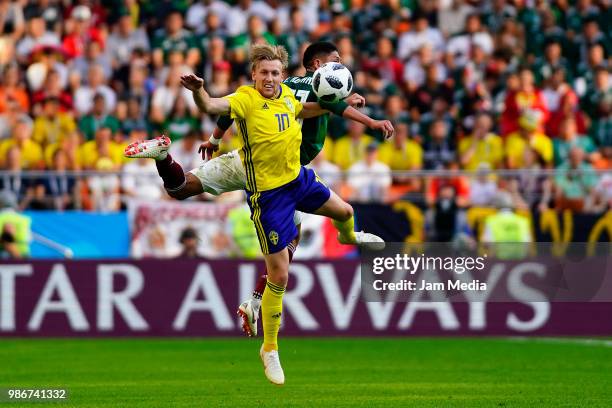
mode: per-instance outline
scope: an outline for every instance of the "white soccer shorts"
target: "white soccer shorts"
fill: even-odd
[[[238,152],[239,151],[235,150],[210,160],[189,172],[197,177],[200,181],[205,192],[215,195],[219,195],[226,192],[241,190],[245,190],[246,186],[246,174]],[[294,221],[295,225],[301,224],[303,216],[301,212],[295,210],[294,215]]]

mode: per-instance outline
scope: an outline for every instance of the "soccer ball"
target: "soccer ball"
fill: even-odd
[[[314,91],[318,98],[323,101],[332,103],[346,98],[351,93],[353,86],[353,80],[351,72],[343,65],[339,63],[329,62],[320,66],[314,73],[312,85]]]

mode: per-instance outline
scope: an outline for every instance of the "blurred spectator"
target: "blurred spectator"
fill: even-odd
[[[143,258],[159,258],[161,259],[170,257],[170,251],[168,247],[166,234],[160,225],[152,225],[147,231],[147,237],[143,240],[137,239],[132,241],[132,244],[130,252],[132,256],[138,259]]]
[[[593,86],[588,88],[587,93],[582,102],[583,108],[591,120],[591,128],[589,133],[594,140],[601,146],[612,146],[612,81],[610,78],[610,70],[603,67],[598,67],[595,71],[595,76]]]
[[[538,119],[537,115],[529,114],[525,114],[520,117],[519,121],[520,127],[519,131],[514,132],[506,137],[505,147],[507,164],[509,169],[519,169],[523,167],[523,153],[527,146],[531,147],[538,155],[540,160],[548,167],[552,166],[553,154],[553,145],[550,138],[538,130]]]
[[[0,190],[10,191],[18,199],[24,196],[29,185],[29,182],[25,180],[22,176],[21,152],[18,146],[12,146],[6,153],[6,159],[4,165],[0,167],[3,170],[7,170],[2,175],[0,179]]]
[[[235,255],[240,258],[253,259],[259,258],[261,253],[256,230],[252,221],[250,211],[247,205],[242,205],[229,210],[227,218],[227,227],[228,233],[232,238],[236,246]]]
[[[590,211],[594,202],[594,188],[597,183],[597,176],[591,165],[585,162],[584,150],[577,146],[573,146],[569,152],[569,162],[564,163],[557,167],[557,172],[555,178],[555,184],[557,188],[556,197],[556,206],[557,210],[569,209],[578,212],[583,211]]]
[[[190,227],[186,227],[180,234],[179,242],[181,245],[181,252],[176,258],[182,258],[193,259],[202,258],[198,252],[199,238],[197,233],[195,229]]]
[[[447,75],[447,69],[436,57],[432,46],[428,42],[420,47],[416,53],[410,58],[405,66],[404,71],[403,78],[406,83],[407,89],[408,91],[413,92],[427,81],[427,71],[435,77],[429,79],[435,84],[443,81]],[[429,70],[427,69],[430,67],[436,67]]]
[[[486,55],[490,55],[493,51],[493,40],[490,34],[484,28],[481,23],[481,19],[479,14],[470,14],[466,19],[464,32],[451,38],[448,42],[446,48],[446,52],[452,55],[454,61],[457,67],[462,67],[466,65],[470,59],[474,47],[479,48]]]
[[[526,171],[509,180],[508,190],[512,195],[514,200],[519,208],[543,211],[549,208],[552,200],[553,188],[552,179],[548,176],[542,175],[540,171],[543,167],[536,152],[528,146],[523,153],[523,167]]]
[[[120,17],[113,31],[109,36],[106,45],[106,53],[111,62],[113,70],[117,70],[130,64],[133,52],[138,49],[147,53],[150,49],[149,41],[145,31],[141,28],[135,28],[132,17],[128,13],[124,13]]]
[[[273,20],[276,14],[275,10],[266,3],[262,1],[242,0],[238,0],[236,5],[232,7],[226,18],[228,34],[231,36],[236,36],[245,33],[248,28],[248,17],[254,15],[267,24]]]
[[[60,39],[56,33],[48,30],[42,13],[36,15],[30,16],[27,22],[27,34],[17,43],[16,50],[16,54],[19,62],[23,64],[27,63],[33,50],[37,49],[39,47],[49,46],[56,47],[60,46]]]
[[[548,85],[543,91],[543,95],[546,101],[547,106],[551,114],[546,127],[546,133],[552,137],[558,137],[560,133],[559,127],[561,122],[567,118],[574,120],[579,132],[584,133],[586,127],[584,121],[584,117],[578,110],[578,98],[576,94],[565,80],[565,71],[562,69],[554,69],[548,80]]]
[[[221,97],[227,95],[232,92],[231,81],[231,66],[229,62],[225,61],[218,61],[213,64],[212,80],[207,86],[209,94],[213,97]]]
[[[557,40],[550,40],[546,45],[544,56],[545,57],[536,59],[533,67],[536,83],[541,84],[550,79],[558,71],[571,75],[568,62],[562,55],[562,44]],[[555,110],[553,106],[547,105],[548,109],[552,111]],[[567,76],[564,78],[571,82],[571,76]]]
[[[23,33],[25,28],[22,3],[5,0],[1,0],[0,3],[0,37],[6,36],[12,40],[13,42],[19,39]]]
[[[432,109],[433,101],[437,98],[443,98],[451,106],[453,95],[452,89],[446,84],[441,81],[438,72],[439,67],[435,64],[425,66],[425,82],[417,88],[411,98],[410,104],[415,112],[418,116]]]
[[[74,131],[66,135],[59,141],[47,145],[44,151],[45,162],[48,168],[54,167],[55,160],[54,157],[57,151],[61,149],[64,153],[66,158],[66,165],[67,169],[75,171],[82,168],[81,148],[80,150],[81,142],[81,138],[78,132]]]
[[[191,115],[186,102],[184,98],[177,97],[174,102],[174,105],[163,125],[165,133],[174,141],[182,138],[192,130],[196,129],[198,124],[197,120]]]
[[[448,162],[445,169],[449,171],[451,175],[438,176],[434,177],[427,182],[425,196],[427,205],[431,207],[435,205],[440,197],[441,191],[444,187],[450,186],[453,191],[453,199],[456,203],[458,207],[465,208],[469,203],[469,182],[465,177],[458,174],[458,168],[457,164],[453,162]]]
[[[97,65],[101,67],[103,73],[104,81],[107,82],[111,79],[113,69],[110,58],[102,52],[100,44],[96,42],[90,42],[86,44],[85,50],[83,55],[74,59],[72,62],[72,71],[78,73],[81,78],[87,77],[89,70],[92,65]]]
[[[474,8],[464,0],[453,0],[444,2],[440,5],[440,9],[438,15],[438,20],[439,26],[444,36],[447,37],[453,36],[460,33],[464,28],[466,19],[474,10]],[[499,3],[499,1],[493,3]]]
[[[385,203],[387,199],[392,180],[390,167],[378,160],[378,144],[372,141],[366,148],[366,153],[364,159],[357,162],[348,169],[347,178],[348,185],[352,189],[351,200],[358,202],[373,203]]]
[[[20,74],[19,67],[15,64],[7,64],[2,71],[2,76],[0,80],[0,114],[8,110],[10,102],[14,101],[19,104],[22,111],[28,111],[30,103],[28,95],[25,88],[20,80]]]
[[[41,115],[35,118],[32,139],[44,147],[50,144],[60,142],[69,134],[76,130],[76,125],[71,115],[60,111],[60,100],[56,97],[50,96],[45,99],[43,103]]]
[[[230,6],[226,2],[218,0],[196,0],[189,8],[186,17],[185,22],[187,26],[199,34],[203,31],[209,31],[207,30],[203,30],[203,24],[210,15],[216,15],[219,20],[224,23],[230,10]]]
[[[377,71],[382,79],[389,82],[397,84],[399,86],[403,86],[404,77],[403,74],[403,67],[401,61],[393,55],[393,44],[390,38],[382,37],[376,41],[376,56],[363,62],[363,69]]]
[[[592,155],[596,152],[596,147],[591,139],[586,136],[577,134],[575,121],[572,117],[561,120],[560,125],[560,132],[559,137],[553,140],[554,152],[554,162],[555,166],[565,163],[569,160],[569,152],[573,146],[579,146],[587,155],[589,161],[594,161],[596,157]]]
[[[444,120],[439,119],[433,121],[430,126],[429,132],[430,138],[424,142],[423,147],[424,169],[429,170],[435,170],[444,168],[456,158],[456,150],[453,138],[448,135],[448,126]]]
[[[6,166],[7,152],[13,147],[17,147],[21,154],[21,166],[25,169],[40,169],[44,167],[43,151],[39,144],[32,140],[32,125],[29,121],[19,119],[13,129],[11,138],[0,142],[0,166]]]
[[[588,89],[593,87],[595,80],[595,74],[597,69],[601,67],[608,67],[608,63],[605,58],[604,49],[601,44],[594,44],[589,47],[589,52],[586,61],[579,62],[575,68],[576,74],[576,78],[574,82],[574,88],[579,96],[582,98],[586,95]]]
[[[366,147],[372,143],[374,139],[365,133],[366,127],[359,122],[351,121],[348,125],[348,134],[344,136],[335,142],[332,161],[342,169],[346,170],[354,164],[364,159],[365,155]]]
[[[520,129],[519,123],[519,119],[528,112],[534,117],[536,121],[534,130],[542,130],[548,118],[548,112],[543,95],[535,86],[533,72],[528,68],[524,68],[520,70],[518,89],[509,89],[505,101],[505,109],[500,120],[501,135],[507,135]]]
[[[190,91],[180,85],[180,80],[181,72],[179,67],[173,67],[168,74],[165,84],[157,88],[153,94],[151,105],[151,111],[150,118],[152,122],[162,124],[171,111],[175,104],[176,98],[182,98],[187,104],[188,108],[193,116],[197,115],[198,111]]]
[[[77,179],[75,176],[66,174],[70,164],[68,155],[64,149],[56,149],[52,157],[52,164],[48,167],[54,172],[43,180],[44,197],[48,197],[49,201],[46,208],[52,208],[60,211],[64,210],[75,209],[79,207],[78,191],[79,191]]]
[[[399,38],[397,48],[397,56],[404,61],[411,57],[414,52],[418,50],[426,44],[432,47],[434,53],[441,53],[444,48],[444,38],[438,29],[429,26],[429,23],[425,15],[420,13],[416,13],[413,18],[413,29],[403,34]]]
[[[488,174],[490,168],[489,164],[485,162],[481,162],[477,167],[477,176],[470,181],[470,192],[469,199],[470,205],[484,207],[488,207],[493,205],[498,190],[496,180]]]
[[[330,162],[326,158],[326,153],[323,149],[311,162],[308,167],[313,169],[321,178],[332,191],[340,191],[340,186],[342,179],[342,173],[339,167]]]
[[[163,182],[159,176],[156,168],[155,161],[141,158],[129,162],[122,168],[122,181],[121,186],[124,194],[131,198],[135,198],[153,201],[160,200],[163,195]]]
[[[121,101],[118,105],[117,113],[120,126],[120,131],[124,134],[129,135],[132,131],[137,130],[147,131],[148,127],[148,123],[141,109],[141,102],[139,97],[134,96],[125,101]]]
[[[10,191],[2,190],[0,193],[0,258],[10,258],[14,259],[25,258],[29,256],[29,244],[31,237],[31,231],[30,226],[31,222],[30,218],[24,215],[20,214],[16,211],[17,204],[17,200],[14,194]]]
[[[476,118],[472,134],[462,139],[459,144],[458,151],[462,167],[467,170],[476,170],[481,164],[485,164],[491,169],[499,168],[503,163],[503,143],[501,138],[495,134],[491,133],[492,125],[491,117],[485,113],[481,113]]]
[[[85,201],[89,203],[90,210],[102,212],[112,212],[119,211],[121,207],[120,190],[120,180],[118,176],[112,173],[117,169],[116,164],[108,157],[101,156],[96,161],[92,169],[97,171],[96,175],[89,176],[87,179],[88,196]]]
[[[405,123],[400,122],[394,124],[395,132],[392,138],[381,145],[378,154],[379,160],[389,166],[391,170],[396,171],[419,170],[423,167],[423,151],[420,144],[409,138],[409,126]],[[396,181],[405,181],[405,177],[404,178]]]
[[[176,50],[183,53],[187,65],[194,68],[200,60],[200,53],[196,45],[195,39],[191,33],[183,27],[183,17],[180,11],[174,10],[167,15],[165,22],[165,27],[156,32],[153,41],[153,63],[156,68],[160,67],[167,61],[168,55],[171,51]]]
[[[202,162],[200,153],[198,152],[201,142],[200,134],[197,130],[191,129],[185,136],[171,145],[169,151],[175,161],[181,165],[184,169],[189,170],[193,169],[199,166]]]
[[[123,163],[123,147],[112,140],[112,129],[108,127],[104,126],[97,129],[94,140],[89,141],[83,144],[80,148],[80,155],[82,162],[83,168],[94,170],[101,166],[103,170],[109,170],[109,167],[115,169]],[[109,160],[99,164],[100,158],[105,158]]]
[[[595,188],[595,204],[592,209],[596,212],[603,212],[612,209],[612,174],[606,173],[600,177],[598,182]]]
[[[458,218],[460,209],[457,203],[457,199],[455,190],[453,186],[449,184],[440,185],[438,196],[433,205],[433,211],[427,213],[433,228],[429,235],[428,240],[435,242],[448,242],[453,240],[458,229]]]
[[[236,35],[230,38],[228,42],[232,61],[239,64],[246,64],[248,52],[250,47],[255,44],[267,43],[272,45],[276,44],[276,40],[273,35],[266,30],[266,26],[261,17],[255,14],[248,16],[246,33]]]
[[[290,22],[289,27],[287,27],[282,31],[286,32],[278,38],[278,43],[286,48],[289,54],[290,61],[290,65],[301,65],[301,55],[300,48],[302,44],[308,42],[308,34],[304,26],[304,15],[302,9],[298,7],[292,7],[290,11]],[[283,21],[281,16],[278,21]]]
[[[498,212],[486,218],[482,241],[486,243],[495,244],[489,247],[487,252],[499,259],[522,259],[528,252],[529,244],[533,241],[531,234],[531,226],[528,219],[514,212],[515,207],[511,195],[506,192],[500,192],[496,199],[496,204]],[[523,242],[526,245],[518,245]]]
[[[90,8],[85,5],[78,5],[71,10],[70,19],[66,21],[66,29],[67,33],[63,40],[62,47],[69,58],[74,58],[83,55],[87,44],[91,42],[97,42],[102,50],[104,47],[104,39],[100,28],[92,24],[92,14]]]
[[[116,94],[109,86],[105,84],[103,68],[97,64],[92,64],[89,68],[87,85],[81,86],[75,91],[74,102],[75,108],[79,117],[88,113],[92,110],[94,103],[95,95],[100,94],[104,97],[105,104],[104,106],[105,110],[104,113],[109,113],[114,111],[117,99]]]
[[[116,117],[107,113],[106,102],[105,97],[101,94],[95,94],[93,97],[93,105],[91,111],[80,119],[78,125],[80,130],[85,137],[86,142],[93,139],[97,131],[102,128],[109,128],[113,134],[119,130],[120,124]]]
[[[65,89],[64,89],[58,72],[54,70],[48,71],[42,87],[38,91],[33,93],[32,101],[34,105],[33,112],[36,116],[42,114],[42,105],[45,100],[50,97],[57,98],[60,104],[60,112],[71,112],[73,108],[73,97],[71,93]]]

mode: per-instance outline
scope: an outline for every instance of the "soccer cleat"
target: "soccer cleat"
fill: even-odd
[[[280,363],[279,355],[277,350],[273,350],[265,353],[263,344],[260,349],[260,357],[264,366],[265,374],[270,382],[276,385],[283,385],[285,381],[284,373]]]
[[[242,328],[244,333],[251,337],[257,337],[257,322],[259,315],[259,308],[254,303],[253,299],[249,299],[241,304],[238,309],[237,314],[241,317],[242,323]]]
[[[163,135],[152,139],[132,143],[125,148],[124,152],[124,156],[130,158],[152,158],[158,160],[162,160],[166,158],[171,141],[167,136]]]
[[[350,242],[346,240],[342,239],[341,234],[338,234],[338,241],[342,244],[350,244],[362,246],[366,247],[371,250],[383,250],[385,247],[385,241],[381,238],[373,234],[361,231],[359,232],[355,232],[355,242]]]

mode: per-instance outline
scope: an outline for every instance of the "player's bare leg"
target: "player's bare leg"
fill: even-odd
[[[191,173],[185,173],[179,163],[175,162],[168,153],[171,142],[167,136],[163,135],[153,139],[136,142],[127,146],[123,154],[129,158],[150,158],[155,159],[158,172],[164,182],[164,186],[169,195],[174,198],[180,200],[203,193],[204,192],[201,181]]]
[[[267,279],[266,288],[263,293],[261,306],[262,316],[262,324],[264,335],[264,340],[260,350],[260,357],[263,363],[266,377],[273,383],[277,385],[284,384],[285,379],[283,370],[281,366],[278,351],[278,333],[280,328],[282,312],[282,299],[287,284],[288,278],[289,256],[286,248],[278,252],[264,255],[268,275]]]
[[[267,272],[265,269],[263,273],[257,280],[255,288],[250,298],[241,303],[238,309],[237,314],[241,317],[242,323],[242,329],[245,334],[250,337],[257,337],[257,323],[259,316],[261,301],[267,282]],[[301,224],[297,224],[296,227],[298,231],[298,234],[287,247],[290,263],[293,259],[293,255],[298,246],[301,234]]]
[[[354,230],[354,212],[352,206],[343,200],[336,194],[330,190],[330,197],[326,203],[313,213],[331,218],[334,226],[338,231],[338,241],[343,244],[366,245],[371,249],[379,250],[384,249],[385,245],[384,241],[379,237],[373,234],[361,231],[356,233]]]

